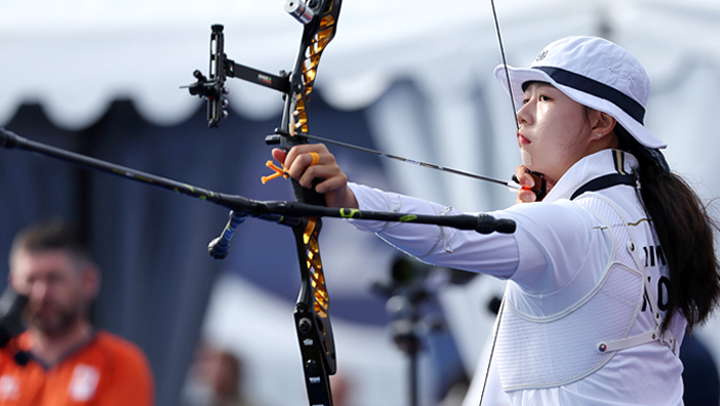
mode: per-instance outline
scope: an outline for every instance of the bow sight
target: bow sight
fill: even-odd
[[[301,91],[303,85],[299,82],[295,83],[296,89],[291,89],[290,75],[284,71],[280,71],[279,76],[252,68],[238,63],[228,58],[224,51],[224,42],[223,25],[217,24],[211,27],[209,79],[204,76],[199,70],[195,70],[192,75],[198,80],[187,87],[191,95],[196,95],[207,100],[207,119],[209,127],[218,127],[220,121],[228,116],[227,109],[229,102],[226,97],[230,90],[225,85],[227,77],[241,79],[282,92],[286,96],[290,94],[291,90]],[[300,22],[306,26],[306,32],[318,30],[321,21],[315,16],[322,16],[321,11],[326,12],[333,7],[334,3],[338,13],[340,0],[328,1],[310,0],[306,3],[301,0],[288,0],[285,5],[285,10]]]
[[[230,90],[225,85],[227,77],[241,79],[280,91],[286,94],[290,92],[290,83],[287,75],[284,71],[278,76],[239,64],[228,58],[224,51],[224,42],[223,25],[217,24],[212,26],[210,45],[210,64],[209,68],[210,78],[206,78],[199,70],[195,70],[193,74],[197,81],[187,87],[191,95],[196,95],[207,100],[207,119],[209,127],[218,127],[220,121],[228,116],[227,109],[229,102],[226,97]]]

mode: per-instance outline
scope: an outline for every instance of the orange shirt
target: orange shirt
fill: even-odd
[[[15,346],[28,351],[32,343],[28,333],[24,333],[0,351],[0,406],[91,406],[151,406],[154,398],[152,377],[148,362],[140,349],[128,341],[106,332],[96,332],[90,340],[55,364],[47,369],[39,362],[32,358],[26,366],[19,366],[13,358],[13,354],[8,349]]]

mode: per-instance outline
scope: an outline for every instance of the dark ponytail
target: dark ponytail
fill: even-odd
[[[698,196],[680,176],[670,172],[661,155],[656,155],[641,145],[618,124],[615,129],[620,143],[620,148],[633,154],[639,160],[639,168],[637,172],[640,182],[640,193],[645,210],[652,222],[668,266],[671,280],[668,292],[669,299],[666,316],[661,326],[664,332],[673,316],[678,310],[688,320],[688,332],[694,327],[705,322],[720,299],[720,265],[714,251],[714,231],[719,229]]]

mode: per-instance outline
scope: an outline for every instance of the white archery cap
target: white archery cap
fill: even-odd
[[[642,145],[651,149],[666,148],[666,144],[644,127],[643,122],[650,86],[649,78],[639,61],[625,49],[605,39],[594,37],[567,37],[554,42],[545,47],[534,60],[529,69],[508,67],[513,96],[518,110],[522,107],[524,94],[523,83],[536,81],[549,83],[580,104],[611,115]],[[493,70],[496,78],[508,91],[505,67],[501,64]]]

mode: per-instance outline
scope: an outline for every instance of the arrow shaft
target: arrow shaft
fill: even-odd
[[[382,152],[375,150],[327,138],[309,134],[302,133],[297,135],[311,140],[339,146],[372,154],[425,167],[452,173],[459,175],[503,185],[513,190],[517,190],[521,187],[517,183],[477,174],[463,170],[420,161],[414,160],[399,156]]]

